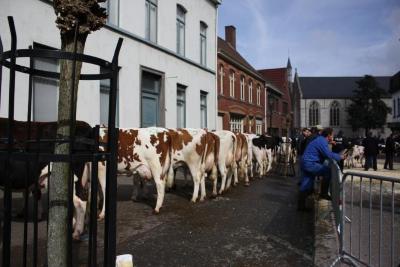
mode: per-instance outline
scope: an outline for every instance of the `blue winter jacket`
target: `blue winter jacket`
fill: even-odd
[[[340,161],[341,159],[340,155],[336,153],[331,152],[328,145],[328,142],[325,137],[321,136],[318,136],[318,137],[311,141],[307,146],[302,157],[303,164],[304,163],[310,163],[315,162],[322,163],[326,159],[333,159],[337,161]]]

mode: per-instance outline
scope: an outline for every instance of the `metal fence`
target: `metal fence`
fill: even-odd
[[[334,266],[341,261],[357,266],[400,266],[400,181],[399,179],[357,172],[349,172],[341,173],[336,163],[332,163],[332,198],[340,244],[339,253],[339,258],[330,266]]]
[[[96,266],[103,260],[105,266],[114,266],[116,253],[116,150],[117,130],[115,126],[117,78],[118,74],[118,56],[123,41],[120,37],[111,62],[83,54],[63,52],[58,50],[38,49],[17,49],[17,36],[12,16],[8,18],[11,36],[11,50],[4,52],[2,43],[0,38],[0,97],[2,96],[1,82],[3,67],[8,68],[8,117],[2,119],[0,142],[0,178],[4,190],[3,201],[3,216],[0,216],[2,238],[1,251],[1,265],[5,267],[12,266],[46,266],[46,243],[48,226],[38,228],[38,199],[29,200],[28,195],[33,186],[35,194],[39,192],[38,183],[40,171],[44,166],[49,166],[51,162],[65,162],[71,165],[68,185],[69,199],[68,203],[49,203],[49,205],[66,205],[68,209],[68,216],[67,229],[69,233],[67,243],[67,266],[77,265],[76,260],[82,249],[72,242],[73,190],[73,168],[74,164],[92,163],[91,192],[97,192],[97,168],[99,161],[106,161],[107,166],[106,181],[107,185],[106,194],[106,213],[103,236],[103,250],[99,252],[101,246],[98,241],[97,210],[97,193],[90,194],[90,216],[88,225],[89,241],[85,248],[85,265]],[[108,129],[108,139],[106,151],[99,151],[98,127],[93,128],[89,127],[89,134],[83,138],[79,136],[78,123],[73,115],[67,123],[71,129],[71,136],[67,138],[62,138],[56,135],[57,122],[41,123],[32,122],[32,78],[37,77],[59,79],[61,73],[42,70],[34,67],[32,61],[37,58],[73,61],[74,65],[78,62],[93,64],[103,69],[102,74],[81,74],[79,80],[100,80],[105,79],[110,81],[110,87]],[[27,108],[27,120],[22,122],[15,120],[16,97],[21,103],[21,95],[16,95],[16,73],[21,76],[25,74],[29,76]],[[22,188],[24,192],[23,205],[24,209],[23,220],[16,220],[12,213],[12,209],[18,201],[13,196],[17,180],[22,180]],[[54,155],[54,146],[62,143],[70,143],[70,154]],[[16,58],[28,58],[30,62],[29,66],[17,64]],[[72,81],[71,91],[72,95],[77,94]],[[29,205],[33,200],[33,212],[29,213]],[[71,78],[75,81],[75,70]],[[71,114],[74,114],[72,105]],[[40,234],[40,229],[45,232]]]

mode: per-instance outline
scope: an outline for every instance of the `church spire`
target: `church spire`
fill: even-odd
[[[290,62],[290,57],[288,57],[287,65],[287,69],[292,69],[291,60]]]

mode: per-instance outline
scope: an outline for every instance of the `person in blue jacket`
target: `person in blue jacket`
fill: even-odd
[[[301,181],[298,202],[298,210],[306,210],[305,203],[307,195],[312,193],[314,185],[314,180],[316,176],[323,176],[320,198],[330,199],[328,192],[330,180],[330,167],[322,163],[327,159],[332,159],[339,161],[344,158],[344,156],[330,151],[328,144],[333,140],[333,128],[325,128],[318,136],[307,145],[301,160],[301,167],[303,175]]]

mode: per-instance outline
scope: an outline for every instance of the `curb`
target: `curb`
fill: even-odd
[[[331,201],[321,199],[321,200],[315,199],[315,210],[314,233],[314,266],[322,267],[329,266],[334,263],[337,258],[339,254],[339,243],[338,236],[336,230],[333,209]]]

